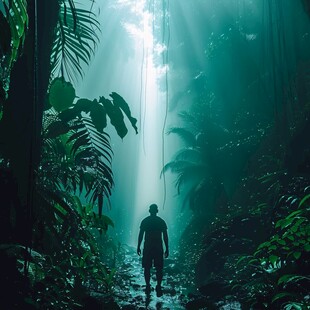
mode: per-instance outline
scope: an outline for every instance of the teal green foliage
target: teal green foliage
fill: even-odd
[[[113,276],[115,272],[101,262],[98,246],[90,227],[106,231],[108,226],[113,224],[109,218],[103,216],[99,219],[97,215],[81,211],[88,206],[82,206],[77,198],[68,203],[56,198],[60,203],[49,204],[48,200],[55,194],[50,192],[45,199],[40,199],[42,209],[38,210],[37,219],[39,223],[45,222],[44,231],[40,230],[38,225],[36,225],[34,248],[38,251],[32,249],[31,251],[20,245],[1,245],[1,253],[5,253],[10,259],[15,259],[22,276],[26,257],[27,259],[27,271],[32,291],[32,295],[25,294],[22,296],[26,303],[31,303],[37,309],[47,308],[60,309],[71,309],[81,303],[85,294],[85,288],[98,287],[108,293],[113,284]]]
[[[0,25],[1,29],[0,44],[0,105],[6,99],[9,86],[10,74],[12,67],[22,51],[25,38],[28,26],[28,18],[25,1],[23,0],[10,1],[6,0],[1,0],[0,5]]]
[[[121,96],[113,92],[111,96],[113,100],[106,99],[102,96],[98,101],[81,98],[73,102],[75,92],[73,86],[68,82],[63,82],[58,79],[51,84],[49,92],[49,97],[54,108],[56,104],[59,113],[53,109],[46,110],[43,123],[44,127],[43,130],[45,141],[40,172],[46,184],[55,185],[60,189],[69,189],[73,192],[78,190],[81,194],[83,190],[87,191],[85,196],[93,203],[97,202],[100,216],[101,215],[104,198],[109,199],[113,185],[113,176],[111,168],[112,154],[113,154],[108,135],[104,130],[107,125],[107,118],[109,118],[112,124],[121,138],[127,134],[128,130],[125,124],[123,112],[127,117],[137,134],[136,119],[132,117],[127,103]],[[59,83],[65,83],[66,87],[58,87]],[[62,100],[65,100],[62,106]]]
[[[75,90],[73,86],[70,82],[66,82],[63,78],[56,78],[50,83],[48,95],[49,103],[57,112],[60,112],[69,108],[73,105],[73,102],[76,97]]]
[[[51,79],[60,76],[65,77],[72,82],[77,80],[77,77],[83,77],[83,64],[88,65],[94,52],[99,40],[97,33],[100,31],[100,25],[96,18],[95,14],[91,11],[75,7],[75,1],[69,0],[63,0],[61,3],[58,22],[55,30],[56,34],[51,57],[51,67],[52,65]]]
[[[310,279],[307,273],[306,268],[309,258],[309,244],[310,240],[309,219],[309,193],[303,197],[299,198],[291,195],[280,197],[279,202],[291,207],[293,202],[294,210],[286,213],[280,216],[273,226],[273,232],[269,239],[258,245],[256,250],[250,255],[241,256],[236,262],[236,277],[232,282],[233,291],[240,295],[245,294],[244,298],[248,304],[256,305],[259,299],[265,308],[274,307],[281,309],[305,309],[307,302],[307,289]]]
[[[191,28],[205,30],[191,33],[181,21],[175,18],[180,36],[169,47],[169,55],[173,61],[171,85],[176,90],[169,103],[171,111],[184,111],[181,125],[177,124],[169,133],[176,133],[184,144],[165,167],[165,172],[170,171],[175,174],[175,184],[184,201],[191,192],[192,217],[181,238],[179,260],[187,273],[194,281],[200,293],[206,296],[206,300],[218,301],[230,296],[239,301],[244,309],[307,309],[309,298],[307,290],[309,279],[307,268],[309,261],[309,210],[306,205],[309,186],[309,111],[308,81],[309,41],[303,39],[310,24],[302,9],[301,2],[245,1],[219,1],[209,6],[201,6],[199,11],[186,3],[174,8],[179,13],[185,10],[191,11]],[[294,25],[290,21],[291,16],[301,17],[298,29],[292,34],[289,29]],[[213,182],[206,182],[200,193],[191,188],[199,188],[200,180],[210,178]],[[289,56],[286,62],[277,61],[284,55]],[[304,88],[298,91],[294,88],[295,83]],[[216,190],[215,184],[221,184],[223,190]],[[289,46],[300,46],[299,50],[291,50]],[[217,20],[216,28],[212,22],[213,18]],[[298,63],[306,66],[301,70]],[[179,85],[186,85],[181,90]],[[203,47],[200,51],[198,45]]]
[[[15,61],[22,50],[26,32],[28,25],[28,17],[26,8],[26,4],[24,0],[18,0],[12,1],[2,0],[0,7],[0,17],[3,35],[1,35],[0,50],[8,57],[7,64],[10,69]]]
[[[84,66],[88,64],[95,50],[98,39],[99,24],[93,12],[76,7],[76,2],[72,0],[63,0],[58,2],[60,6],[57,26],[54,30],[56,35],[50,57],[51,69],[47,103],[39,102],[44,109],[43,115],[41,160],[38,166],[34,167],[35,175],[32,180],[31,197],[31,213],[29,217],[31,234],[31,246],[11,243],[11,231],[7,231],[9,241],[0,245],[1,261],[5,267],[1,271],[14,301],[8,297],[2,302],[10,308],[13,303],[23,308],[30,306],[34,309],[72,309],[81,307],[86,293],[93,289],[100,289],[104,294],[111,295],[116,272],[115,265],[111,267],[103,262],[103,257],[113,259],[115,245],[107,242],[100,244],[100,238],[104,238],[109,227],[114,227],[112,220],[103,213],[103,204],[109,201],[114,182],[111,166],[113,154],[109,136],[105,131],[109,120],[121,138],[125,137],[128,131],[124,117],[125,115],[137,133],[136,120],[131,114],[129,106],[121,96],[113,92],[108,99],[102,97],[98,100],[91,100],[84,98],[77,98],[75,89],[72,84],[79,77],[83,76]],[[1,85],[1,100],[6,99],[3,92],[13,65],[22,49],[28,21],[25,0],[0,1],[0,24],[6,35],[1,33],[0,50],[1,68],[8,70],[0,75]],[[14,202],[6,204],[8,218],[5,223],[10,223],[5,228],[21,229],[18,219],[22,217],[18,213],[24,214],[28,212],[23,205],[19,205],[18,197],[8,197]],[[1,174],[4,183],[12,182],[7,187],[11,190],[15,184],[10,178],[6,178]],[[1,161],[1,165],[6,165],[9,169],[9,162]],[[31,149],[36,153],[40,149]]]
[[[86,287],[98,287],[110,294],[114,284],[115,266],[109,267],[102,263],[103,252],[109,252],[113,245],[107,244],[105,248],[98,246],[100,239],[96,237],[96,232],[104,236],[109,227],[113,227],[114,223],[106,215],[102,214],[104,199],[109,203],[109,198],[113,185],[113,176],[111,165],[113,155],[109,136],[105,131],[108,118],[122,139],[128,132],[122,112],[126,115],[133,127],[137,133],[136,119],[132,117],[128,104],[121,96],[115,93],[110,94],[114,101],[102,98],[98,101],[80,98],[75,102],[75,90],[70,82],[66,82],[61,78],[56,78],[49,89],[49,95],[51,107],[44,112],[43,125],[43,150],[41,163],[38,172],[38,202],[36,212],[35,234],[38,238],[42,239],[40,227],[42,222],[45,223],[43,240],[39,240],[37,246],[41,243],[49,246],[43,252],[53,252],[57,247],[62,254],[54,257],[55,263],[58,267],[63,266],[63,273],[67,268],[65,280],[66,291],[71,286],[73,300],[80,300]],[[87,204],[82,203],[79,197],[89,200]],[[109,113],[104,108],[108,102]],[[71,276],[67,277],[68,271]]]

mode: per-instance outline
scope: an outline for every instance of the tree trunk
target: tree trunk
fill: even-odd
[[[31,236],[31,224],[32,196],[34,188],[35,171],[38,165],[40,157],[42,117],[45,103],[50,74],[50,57],[54,36],[54,30],[56,25],[59,12],[59,4],[57,0],[28,0],[27,10],[29,18],[29,26],[22,55],[17,61],[14,66],[11,73],[10,88],[8,98],[4,105],[3,112],[3,118],[0,124],[0,142],[4,147],[5,156],[9,162],[12,175],[16,182],[18,190],[19,204],[14,203],[15,223],[16,230],[14,234],[15,241],[23,243],[28,243]],[[12,208],[12,204],[7,204],[4,208]],[[14,197],[7,197],[6,201],[13,200]],[[37,2],[37,10],[34,4]],[[4,195],[9,195],[9,193],[4,193]]]

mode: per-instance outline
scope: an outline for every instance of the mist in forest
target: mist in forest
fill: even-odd
[[[308,286],[310,173],[309,115],[310,109],[310,5],[308,0],[165,0],[50,1],[22,0],[0,1],[0,113],[0,135],[1,241],[0,246],[1,276],[7,284],[2,301],[6,309],[135,309],[309,309]]]

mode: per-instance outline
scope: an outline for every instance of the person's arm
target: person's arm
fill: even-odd
[[[163,238],[166,250],[165,253],[165,254],[166,259],[169,255],[169,251],[168,240],[168,235],[167,230],[166,228],[163,232]]]
[[[140,248],[143,238],[144,232],[145,231],[140,228],[138,239],[137,253],[140,257],[141,253],[141,248]]]

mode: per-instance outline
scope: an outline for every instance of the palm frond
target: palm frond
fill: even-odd
[[[60,14],[56,30],[55,40],[52,51],[51,58],[52,73],[51,78],[61,75],[72,82],[76,81],[78,76],[83,77],[83,65],[88,65],[94,52],[99,40],[97,32],[100,31],[99,24],[95,17],[95,14],[90,11],[75,7],[73,2],[66,0],[61,5]],[[69,5],[70,10],[66,9]]]
[[[181,112],[179,112],[178,115],[182,120],[184,123],[188,124],[195,125],[197,121],[196,117],[189,113],[190,112],[183,111]]]
[[[161,175],[167,172],[167,171],[171,171],[173,173],[177,174],[177,178],[175,182],[177,188],[179,193],[180,186],[188,181],[191,181],[195,179],[200,179],[207,175],[207,168],[203,163],[199,163],[194,161],[182,160],[175,160],[166,164],[163,168],[161,172]]]
[[[182,186],[183,186],[188,183],[198,184],[204,179],[206,175],[205,171],[205,167],[199,164],[193,164],[186,167],[179,172],[177,177],[175,181],[175,185],[177,189],[178,194],[180,194]]]
[[[202,155],[200,150],[196,148],[190,147],[185,147],[176,152],[174,155],[173,161],[179,161],[186,160],[192,162],[201,162],[202,158]]]
[[[79,182],[82,182],[87,190],[86,197],[90,197],[90,200],[94,203],[97,201],[100,215],[102,209],[103,201],[103,197],[109,198],[111,194],[111,189],[114,185],[113,176],[111,165],[113,151],[112,151],[109,139],[109,135],[106,133],[97,131],[90,119],[83,117],[82,119],[76,120],[71,128],[73,130],[71,135],[67,141],[67,145],[71,143],[71,154],[75,157],[75,165],[84,167],[84,171]],[[80,183],[80,190],[83,186]]]
[[[195,135],[190,131],[189,130],[182,127],[171,127],[167,132],[167,134],[171,134],[172,133],[176,134],[184,141],[186,145],[193,146],[195,146],[196,142]]]
[[[173,173],[179,173],[183,171],[186,167],[191,166],[191,164],[195,164],[194,162],[190,162],[186,160],[174,160],[176,161],[172,161],[164,165],[163,169],[162,170],[161,174],[165,173],[170,170]]]

